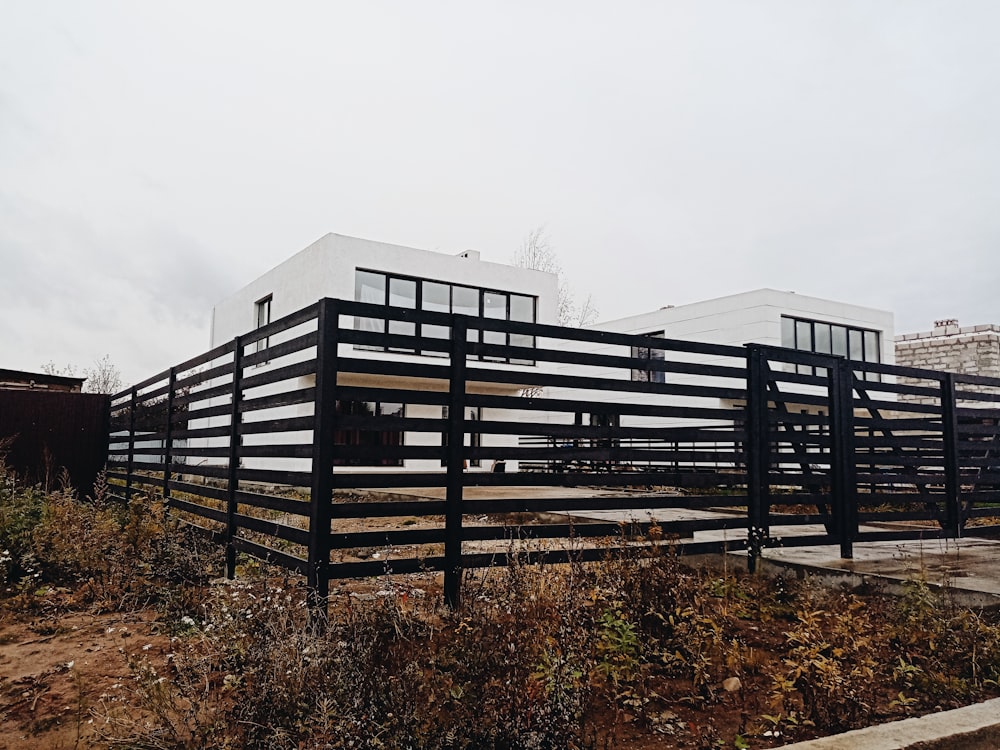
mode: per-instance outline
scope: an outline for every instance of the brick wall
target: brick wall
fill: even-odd
[[[896,365],[1000,378],[1000,325],[981,325],[961,328],[955,320],[936,321],[934,329],[930,331],[897,336],[895,341]],[[932,403],[934,398],[902,394],[899,399],[904,401]],[[901,383],[916,385],[928,385],[928,382],[909,378],[900,378]]]

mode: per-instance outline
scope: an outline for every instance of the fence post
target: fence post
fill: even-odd
[[[960,481],[956,382],[953,373],[945,373],[941,383],[942,428],[943,458],[945,478],[945,531],[954,538],[960,538],[962,534],[961,489]]]
[[[454,608],[459,607],[461,595],[462,555],[462,512],[464,477],[464,459],[466,370],[468,319],[463,316],[455,315],[452,319],[451,333],[450,366],[448,442],[446,457],[447,462],[445,532],[444,596],[447,606]]]
[[[129,442],[127,458],[127,470],[124,497],[126,504],[131,500],[132,489],[132,479],[134,470],[136,430],[137,388],[133,387],[131,391],[129,423]]]
[[[243,336],[235,336],[234,343],[230,421],[230,441],[228,459],[225,543],[226,557],[226,577],[232,580],[235,576],[237,552],[235,545],[236,529],[237,495],[239,483],[240,444],[241,442],[240,427],[242,419],[240,409],[242,400]]]
[[[308,537],[308,557],[307,580],[313,617],[325,618],[329,587],[328,572],[331,536],[331,508],[334,485],[335,440],[336,434],[338,358],[340,316],[338,300],[325,298],[320,301],[317,314],[316,382],[314,397],[314,416],[312,458],[312,482],[310,498],[310,523]]]
[[[768,400],[766,371],[767,367],[763,346],[750,343],[747,347],[746,453],[748,506],[748,568],[751,573],[756,571],[758,560],[769,536],[769,484],[770,450]]]
[[[853,542],[858,532],[857,490],[854,423],[853,370],[848,360],[839,357],[829,369],[828,383],[830,408],[831,478],[835,526],[839,538],[841,557],[845,559],[853,559]]]
[[[170,495],[171,467],[172,455],[173,426],[172,421],[176,381],[176,367],[171,367],[169,371],[168,390],[166,405],[166,424],[164,440],[164,458],[163,481],[161,493],[162,500],[166,503]]]

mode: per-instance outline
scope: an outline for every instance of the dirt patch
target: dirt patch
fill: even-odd
[[[166,668],[171,643],[154,611],[145,611],[129,614],[62,613],[57,616],[26,617],[8,614],[0,624],[0,750],[31,748],[50,750],[89,746],[100,723],[101,706],[125,700],[132,680],[126,655],[142,653],[154,664]]]

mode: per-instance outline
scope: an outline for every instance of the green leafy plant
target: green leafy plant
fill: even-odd
[[[619,610],[606,609],[598,619],[599,633],[597,643],[598,660],[596,670],[617,686],[621,680],[631,678],[639,664],[640,640],[635,626],[625,618]]]
[[[882,667],[878,658],[877,630],[873,626],[863,601],[846,594],[825,602],[821,592],[811,592],[798,614],[798,622],[785,634],[789,649],[781,671],[773,674],[772,704],[782,710],[780,715],[799,718],[825,730],[842,731],[867,724],[876,704],[876,674]]]

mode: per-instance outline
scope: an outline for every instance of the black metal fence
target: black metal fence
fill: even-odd
[[[462,569],[536,560],[598,559],[607,553],[607,538],[624,538],[625,545],[670,544],[687,553],[748,549],[752,567],[765,546],[837,544],[847,558],[855,541],[960,536],[969,523],[986,524],[1000,509],[1000,380],[897,367],[759,345],[743,348],[403,309],[326,299],[155,376],[113,397],[109,465],[121,498],[137,492],[163,496],[174,510],[226,546],[230,576],[239,551],[306,574],[315,593],[325,598],[331,579],[430,570],[444,571],[446,599],[457,603]]]

